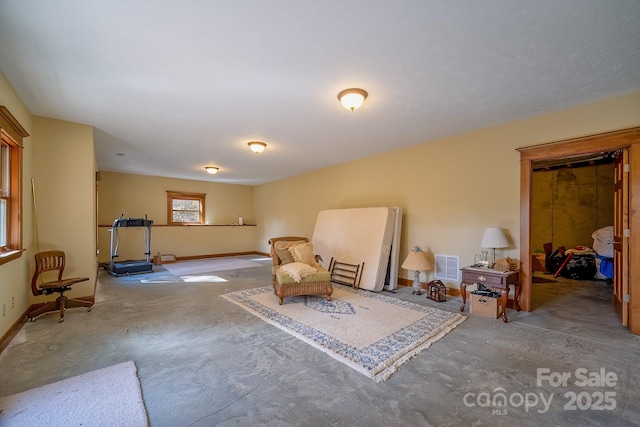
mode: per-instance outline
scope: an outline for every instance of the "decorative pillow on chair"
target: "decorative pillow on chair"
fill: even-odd
[[[280,260],[282,265],[292,263],[294,262],[293,254],[292,256],[291,252],[287,249],[279,249],[275,249],[276,254]]]
[[[286,273],[294,279],[298,283],[305,277],[316,273],[316,269],[310,265],[300,262],[294,262],[283,265],[279,268],[279,271]]]
[[[290,247],[289,250],[293,257],[294,261],[299,262],[313,266],[317,264],[314,252],[312,243],[302,243]]]
[[[275,242],[274,246],[274,250],[281,262],[281,265],[291,263],[295,261],[292,254],[289,250],[289,247],[300,244],[305,242],[299,240],[297,241],[279,241]]]

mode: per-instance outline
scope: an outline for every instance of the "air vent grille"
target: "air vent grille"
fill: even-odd
[[[451,255],[435,254],[435,273],[434,275],[436,279],[440,279],[452,281],[456,281],[460,280],[460,256]]]

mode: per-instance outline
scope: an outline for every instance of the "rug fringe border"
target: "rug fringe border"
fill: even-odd
[[[467,317],[456,313],[456,317],[446,324],[442,325],[437,333],[429,338],[423,343],[418,345],[412,350],[405,354],[395,361],[391,363],[392,364],[372,377],[375,383],[381,382],[386,380],[402,366],[415,356],[430,347],[434,343],[438,341],[467,319]]]

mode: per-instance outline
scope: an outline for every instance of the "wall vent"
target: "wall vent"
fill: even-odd
[[[460,256],[437,254],[435,256],[435,273],[434,275],[435,279],[440,279],[452,281],[460,281]]]

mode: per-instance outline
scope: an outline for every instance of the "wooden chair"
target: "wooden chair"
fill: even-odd
[[[44,306],[32,311],[28,315],[29,321],[33,322],[40,314],[59,310],[60,314],[59,322],[64,322],[64,313],[67,308],[80,307],[87,307],[87,311],[91,311],[92,302],[76,299],[67,298],[63,293],[69,290],[73,284],[89,280],[88,277],[63,278],[63,274],[65,266],[65,253],[62,251],[47,251],[35,254],[35,271],[31,283],[31,288],[34,296],[43,295],[49,295],[55,293],[61,294],[56,300],[44,304]],[[58,271],[57,280],[45,282],[38,285],[38,280],[44,280],[45,276],[40,277],[43,273]]]

